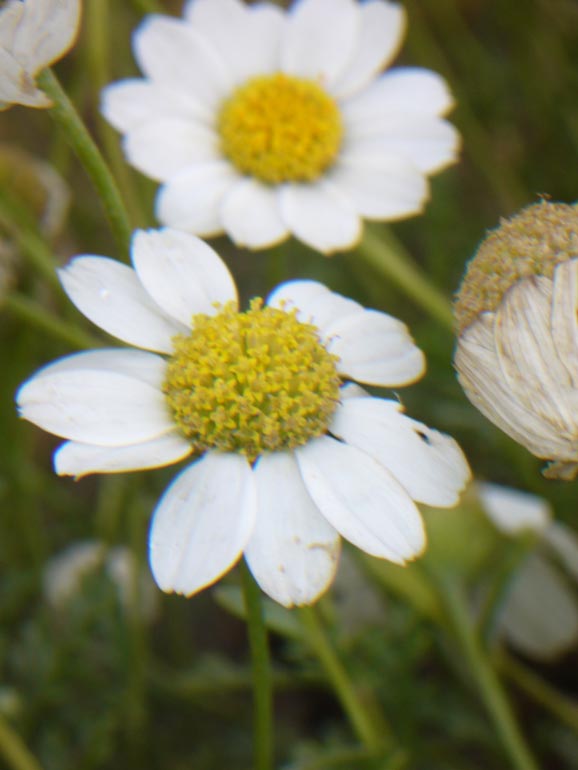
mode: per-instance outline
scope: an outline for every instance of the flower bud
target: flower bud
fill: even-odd
[[[492,422],[538,457],[552,461],[544,472],[547,477],[573,480],[578,474],[578,207],[543,201],[526,208],[489,234],[468,266],[455,303],[458,337],[455,360],[459,380],[469,400]]]

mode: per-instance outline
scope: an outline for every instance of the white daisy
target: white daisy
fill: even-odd
[[[22,417],[68,440],[54,455],[57,474],[78,475],[158,467],[195,455],[194,461],[175,479],[156,508],[150,535],[150,561],[160,588],[189,595],[218,580],[243,554],[262,589],[285,606],[312,603],[332,581],[339,552],[339,534],[372,555],[402,563],[417,556],[426,545],[422,522],[414,500],[437,506],[453,506],[470,473],[466,461],[454,440],[406,417],[398,401],[375,398],[343,380],[354,379],[374,385],[401,386],[419,378],[425,362],[403,323],[385,313],[369,310],[313,281],[292,281],[279,286],[266,301],[253,300],[248,311],[238,313],[236,287],[225,265],[210,247],[192,235],[168,229],[136,233],[132,248],[133,269],[105,257],[78,256],[60,274],[64,289],[81,312],[107,332],[140,349],[103,349],[72,355],[45,367],[20,388],[17,399]]]
[[[51,100],[36,86],[35,78],[38,73],[66,54],[76,39],[80,18],[80,0],[8,0],[0,11],[0,110],[15,104],[38,108],[51,107]]]
[[[134,54],[146,78],[121,81],[104,89],[103,115],[124,135],[124,148],[129,161],[142,172],[161,183],[156,205],[157,217],[163,224],[207,237],[226,232],[237,244],[259,250],[293,235],[322,252],[351,248],[361,236],[361,219],[394,220],[421,212],[428,194],[427,176],[454,162],[460,137],[443,117],[454,103],[444,80],[430,70],[403,67],[381,74],[398,52],[405,30],[404,8],[386,0],[300,0],[287,12],[265,1],[249,6],[238,0],[188,0],[182,19],[158,15],[148,16],[133,36]]]
[[[536,547],[529,553],[510,583],[497,619],[497,633],[523,654],[538,660],[549,660],[571,649],[578,641],[578,602],[574,582],[578,580],[578,537],[568,526],[551,520],[552,514],[549,504],[543,498],[497,485],[484,483],[477,485],[484,510],[498,529],[510,536],[532,531],[537,537]]]

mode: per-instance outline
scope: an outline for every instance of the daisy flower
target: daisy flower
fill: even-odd
[[[7,0],[0,11],[0,110],[15,104],[38,108],[51,107],[51,100],[36,86],[35,78],[38,73],[66,54],[76,39],[80,18],[80,0]]]
[[[259,250],[293,235],[323,253],[352,247],[360,240],[363,219],[394,220],[420,213],[428,196],[427,177],[454,162],[460,139],[454,128],[443,118],[454,102],[443,79],[427,69],[400,67],[381,74],[396,56],[405,32],[405,11],[398,4],[382,0],[358,3],[353,0],[299,0],[287,12],[266,1],[247,6],[239,0],[188,0],[181,19],[159,15],[148,16],[133,35],[134,54],[145,78],[121,81],[104,89],[103,114],[124,136],[124,150],[131,164],[161,184],[155,206],[161,223],[205,237],[226,232],[237,244]]]
[[[424,359],[402,322],[384,313],[367,309],[313,281],[293,281],[280,285],[266,300],[254,299],[246,312],[239,312],[235,284],[224,263],[208,245],[190,234],[168,229],[136,233],[131,248],[134,269],[102,256],[79,256],[59,273],[65,290],[80,311],[107,332],[139,349],[100,349],[69,356],[44,368],[22,386],[16,397],[22,417],[67,440],[55,453],[55,471],[66,476],[161,467],[193,455],[193,461],[177,476],[156,507],[150,534],[150,558],[153,574],[161,589],[190,595],[215,582],[244,555],[255,578],[267,594],[286,606],[312,603],[334,579],[341,535],[369,554],[402,564],[418,555],[425,546],[424,528],[414,500],[437,506],[453,506],[469,475],[468,465],[455,440],[405,416],[399,401],[372,397],[348,380],[395,387],[415,381],[423,373]]]
[[[578,641],[578,602],[576,596],[576,582],[578,578],[578,536],[568,526],[552,520],[552,510],[545,499],[531,494],[493,484],[484,483],[477,486],[484,510],[496,527],[509,537],[530,532],[536,535],[536,546],[527,556],[510,583],[497,619],[496,633],[524,655],[537,660],[550,660],[572,649]]]

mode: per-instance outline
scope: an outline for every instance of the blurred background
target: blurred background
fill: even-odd
[[[0,566],[0,718],[12,724],[44,770],[216,770],[225,766],[251,769],[251,692],[250,663],[235,574],[191,600],[162,595],[149,581],[146,560],[147,527],[154,504],[176,469],[74,481],[55,477],[50,458],[59,441],[18,420],[13,405],[15,388],[42,364],[78,349],[82,336],[66,329],[68,319],[87,334],[97,334],[58,290],[39,274],[30,258],[30,229],[61,265],[79,252],[119,257],[97,199],[85,175],[47,112],[16,107],[0,115],[0,186],[19,202],[16,213],[0,191]],[[578,3],[574,0],[530,0],[504,3],[481,0],[405,0],[409,21],[407,39],[396,64],[428,67],[445,76],[457,100],[451,118],[464,137],[460,163],[433,178],[431,201],[423,215],[389,227],[434,284],[451,299],[480,239],[503,218],[543,196],[570,204],[576,200],[578,140]],[[382,568],[347,557],[344,576],[321,605],[339,653],[361,688],[381,702],[401,743],[411,751],[409,770],[499,770],[507,764],[465,669],[418,569]],[[292,241],[262,255],[236,249],[224,238],[213,242],[238,280],[243,298],[264,294],[287,277],[309,277],[406,321],[429,362],[423,381],[398,394],[411,416],[454,436],[466,452],[476,478],[530,491],[549,500],[557,519],[577,527],[578,486],[544,480],[540,463],[489,423],[466,401],[452,371],[453,336],[352,252],[326,258]],[[341,709],[287,611],[270,607],[276,690],[276,766],[293,770],[387,768],[360,755]],[[114,169],[136,226],[155,226],[152,208],[155,185],[123,164],[117,136],[98,116],[100,86],[137,73],[128,40],[145,11],[180,14],[181,2],[86,0],[82,34],[74,50],[55,69]],[[491,628],[485,641],[509,688],[514,706],[544,768],[578,768],[578,646],[541,661],[500,643]],[[428,515],[433,559],[449,560],[462,577],[475,612],[512,548],[484,517],[475,496],[469,495],[459,510]],[[32,309],[39,305],[56,322],[41,329]]]

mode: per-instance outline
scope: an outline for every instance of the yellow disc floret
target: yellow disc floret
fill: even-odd
[[[224,103],[219,113],[217,126],[221,139],[222,152],[238,170],[268,184],[277,184],[285,182],[310,182],[320,177],[336,158],[341,144],[343,128],[340,112],[336,103],[316,82],[278,73],[273,75],[254,77],[237,89]]]
[[[179,335],[173,339],[174,351],[168,363],[164,392],[175,421],[182,433],[199,452],[211,449],[245,454],[251,462],[263,452],[295,448],[324,433],[338,403],[340,381],[336,367],[337,357],[329,353],[320,341],[315,326],[297,320],[296,313],[264,306],[261,299],[254,299],[246,313],[238,313],[231,302],[215,316],[200,314],[193,317],[193,329],[189,336]]]

